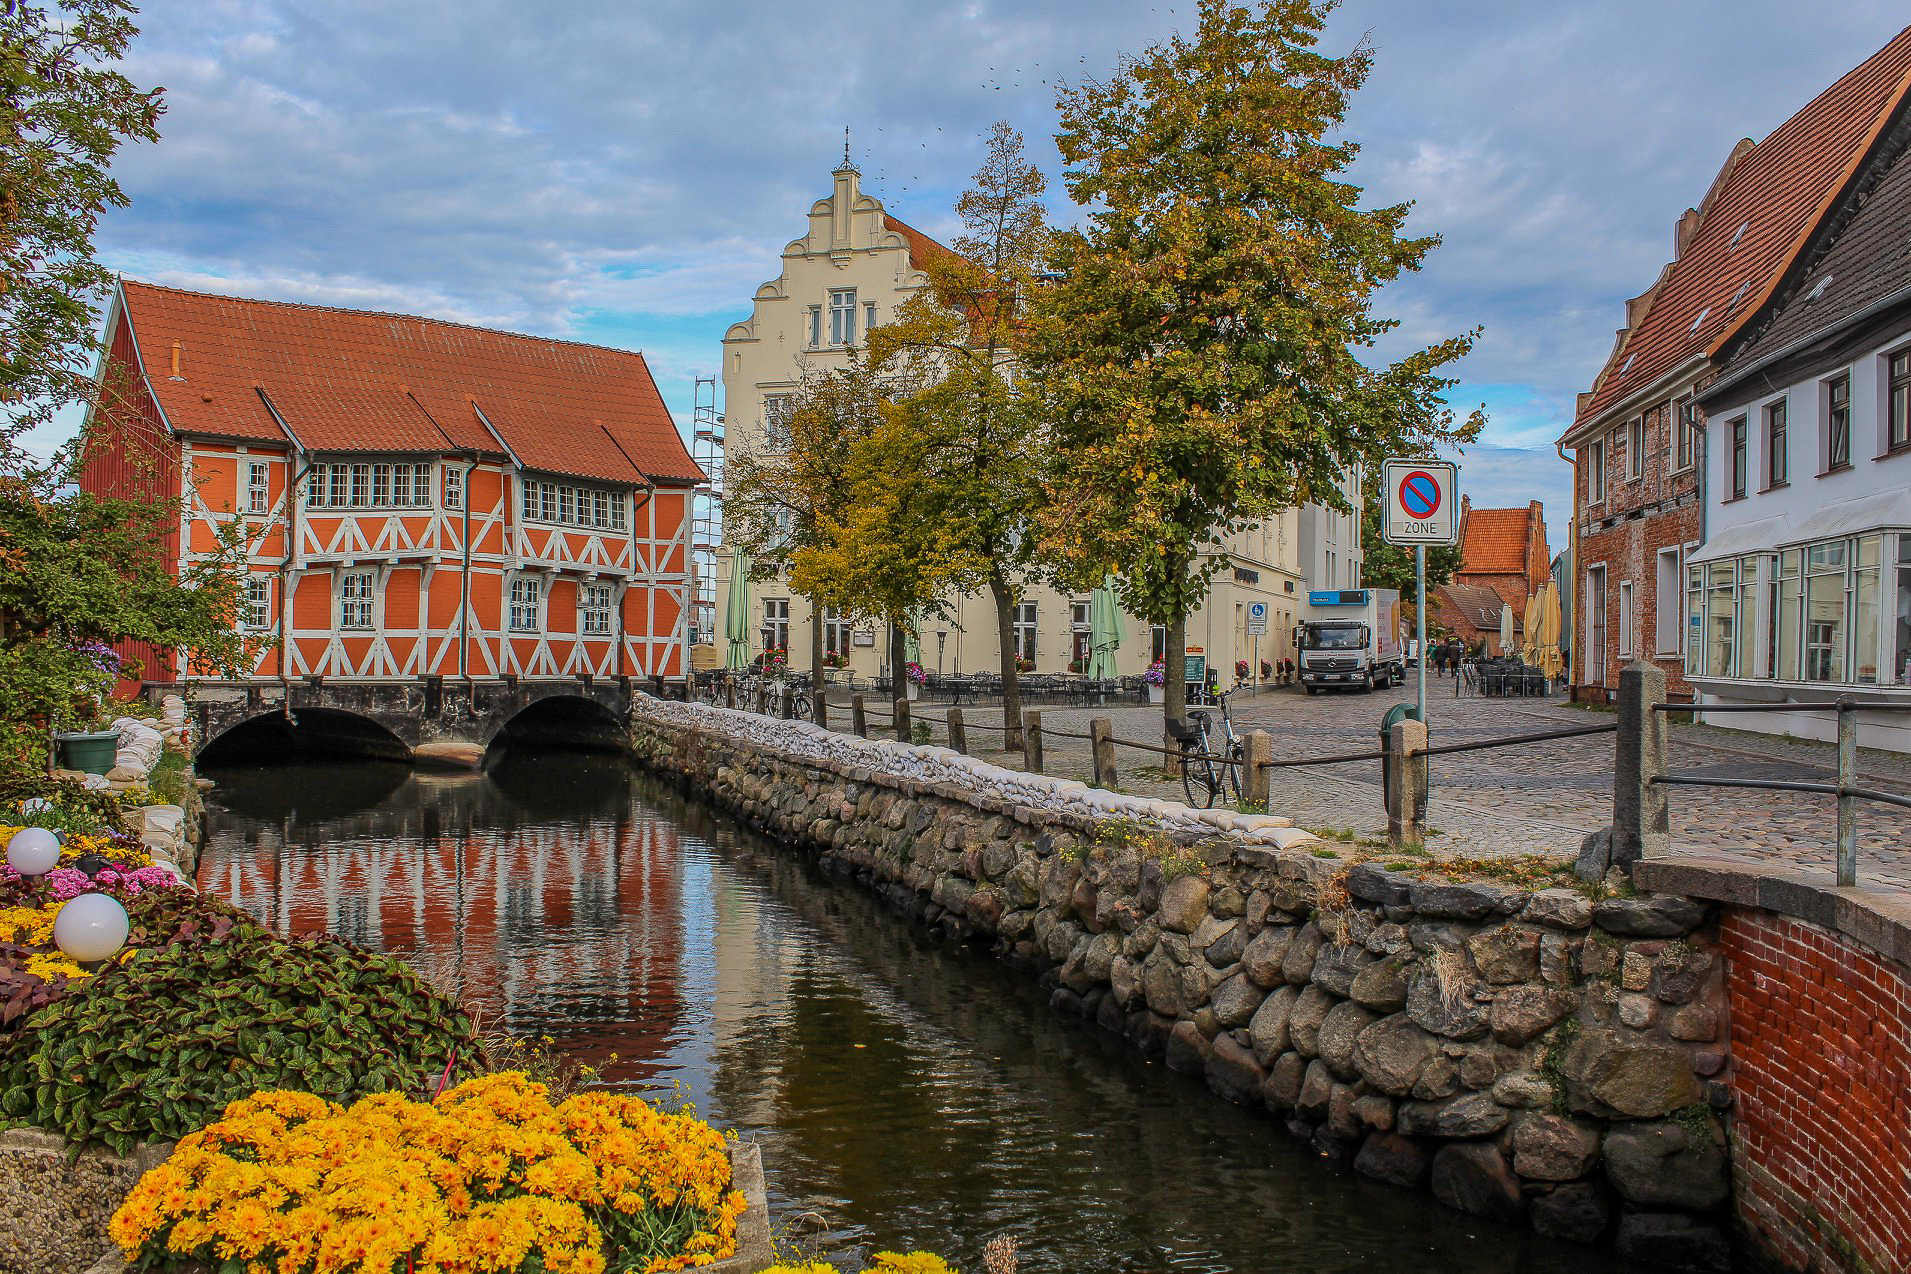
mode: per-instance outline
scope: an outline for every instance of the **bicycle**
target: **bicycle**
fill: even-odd
[[[1231,790],[1236,805],[1243,797],[1242,768],[1245,764],[1244,743],[1235,729],[1228,701],[1240,688],[1239,684],[1228,691],[1215,693],[1212,697],[1221,710],[1221,735],[1211,738],[1212,713],[1205,711],[1189,711],[1186,721],[1168,721],[1168,732],[1182,751],[1179,767],[1182,784],[1190,805],[1210,809]]]

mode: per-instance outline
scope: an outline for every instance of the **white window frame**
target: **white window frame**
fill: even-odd
[[[1659,658],[1682,658],[1681,640],[1685,615],[1682,560],[1681,548],[1675,546],[1659,550],[1655,560],[1655,624],[1653,652]]]
[[[579,584],[578,593],[579,617],[579,632],[586,636],[610,636],[613,630],[613,586],[607,583],[586,583]]]
[[[1579,684],[1605,688],[1607,674],[1606,641],[1608,618],[1607,614],[1606,567],[1601,564],[1588,566],[1585,573],[1585,590],[1583,652]]]
[[[1822,462],[1820,468],[1822,475],[1849,469],[1852,463],[1852,371],[1848,368],[1821,380],[1820,387],[1822,430]],[[1841,411],[1834,401],[1833,390],[1842,385],[1843,391],[1843,456],[1839,457],[1834,419]]]
[[[443,469],[442,498],[443,507],[450,509],[462,509],[464,501],[464,472],[453,465],[448,465]]]
[[[1605,444],[1603,439],[1593,439],[1587,443],[1587,501],[1588,505],[1604,503],[1605,495]]]
[[[255,573],[247,576],[240,601],[239,628],[248,631],[261,631],[269,629],[272,625],[273,580],[271,576]]]
[[[1620,580],[1618,595],[1619,617],[1619,636],[1618,657],[1629,660],[1634,654],[1634,580]]]
[[[375,623],[376,572],[372,570],[344,570],[339,576],[338,626],[340,630],[362,631],[372,629]]]
[[[1625,433],[1627,456],[1627,475],[1629,481],[1639,481],[1644,477],[1646,441],[1645,416],[1641,414],[1630,419],[1625,425]]]
[[[808,348],[817,349],[822,347],[822,307],[817,305],[808,306],[807,314],[808,324]]]
[[[766,394],[763,401],[763,446],[766,451],[775,455],[786,455],[792,447],[791,419],[792,411],[792,395],[785,393]]]
[[[850,652],[853,625],[836,606],[825,606],[822,612],[824,652],[846,657]]]
[[[790,598],[769,598],[763,598],[763,620],[760,632],[764,652],[775,649],[788,651],[790,635]]]
[[[1673,458],[1672,473],[1682,473],[1688,471],[1694,466],[1698,452],[1697,439],[1692,417],[1693,411],[1692,397],[1688,394],[1673,399],[1667,408],[1669,429],[1672,435]]]
[[[1034,662],[1037,657],[1039,634],[1039,613],[1037,602],[1027,601],[1016,605],[1012,622],[1012,642],[1016,658]]]
[[[251,514],[265,514],[269,507],[269,491],[270,481],[268,464],[262,461],[248,461],[246,510]]]
[[[845,347],[854,345],[856,339],[857,293],[856,289],[829,289],[829,342],[832,347]]]
[[[536,576],[520,575],[512,581],[509,602],[509,631],[521,633],[541,631],[540,615],[543,596],[543,581]]]

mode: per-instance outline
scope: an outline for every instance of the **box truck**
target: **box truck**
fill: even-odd
[[[1310,695],[1327,688],[1359,688],[1367,690],[1405,682],[1405,668],[1399,594],[1395,589],[1313,590],[1295,632],[1300,681]]]

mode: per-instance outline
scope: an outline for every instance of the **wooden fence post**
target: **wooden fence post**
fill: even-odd
[[[1240,777],[1244,803],[1252,807],[1269,808],[1272,771],[1264,764],[1272,759],[1272,736],[1263,730],[1254,730],[1245,735],[1243,753],[1244,772]]]
[[[726,675],[724,682],[724,697],[726,708],[734,710],[737,706],[737,685],[734,677]]]
[[[1117,787],[1115,751],[1111,720],[1107,718],[1094,718],[1088,723],[1091,746],[1091,786],[1112,790]]]
[[[908,698],[892,699],[893,719],[896,741],[904,743],[912,743],[912,734],[909,702]]]
[[[853,693],[851,697],[851,720],[852,732],[859,737],[867,738],[867,722],[864,696],[860,693]]]
[[[1030,709],[1023,712],[1023,747],[1025,766],[1028,772],[1039,774],[1043,772],[1043,750],[1041,734],[1041,711]]]
[[[949,747],[958,753],[967,754],[966,733],[961,707],[951,706],[947,714],[947,725],[949,737]]]
[[[815,724],[827,728],[829,724],[829,711],[827,697],[827,684],[820,684],[813,687],[812,708],[812,717]]]
[[[795,693],[794,687],[786,681],[780,688],[779,694],[778,715],[783,719],[790,719],[794,717],[795,713],[794,705]]]

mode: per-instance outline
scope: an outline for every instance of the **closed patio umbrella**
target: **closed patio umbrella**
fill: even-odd
[[[1500,617],[1499,636],[1499,654],[1504,655],[1513,653],[1512,635],[1513,625],[1513,611],[1510,603],[1503,603]]]
[[[905,627],[904,658],[906,663],[921,664],[920,632],[925,616],[920,608],[911,610],[908,614]]]
[[[725,665],[727,669],[741,669],[749,664],[750,620],[747,581],[750,565],[748,557],[739,544],[733,550],[730,568],[730,581],[726,600],[725,635],[727,643]]]
[[[1530,665],[1537,665],[1538,659],[1537,638],[1540,614],[1540,590],[1536,590],[1528,597],[1522,620],[1521,653],[1523,662]]]
[[[1115,597],[1113,576],[1109,574],[1091,596],[1090,617],[1091,649],[1087,672],[1092,679],[1112,679],[1117,676],[1116,653],[1124,637],[1120,609]]]
[[[1560,639],[1562,626],[1561,602],[1557,583],[1550,580],[1541,592],[1540,638],[1539,642],[1540,666],[1549,679],[1558,677],[1563,667]]]

